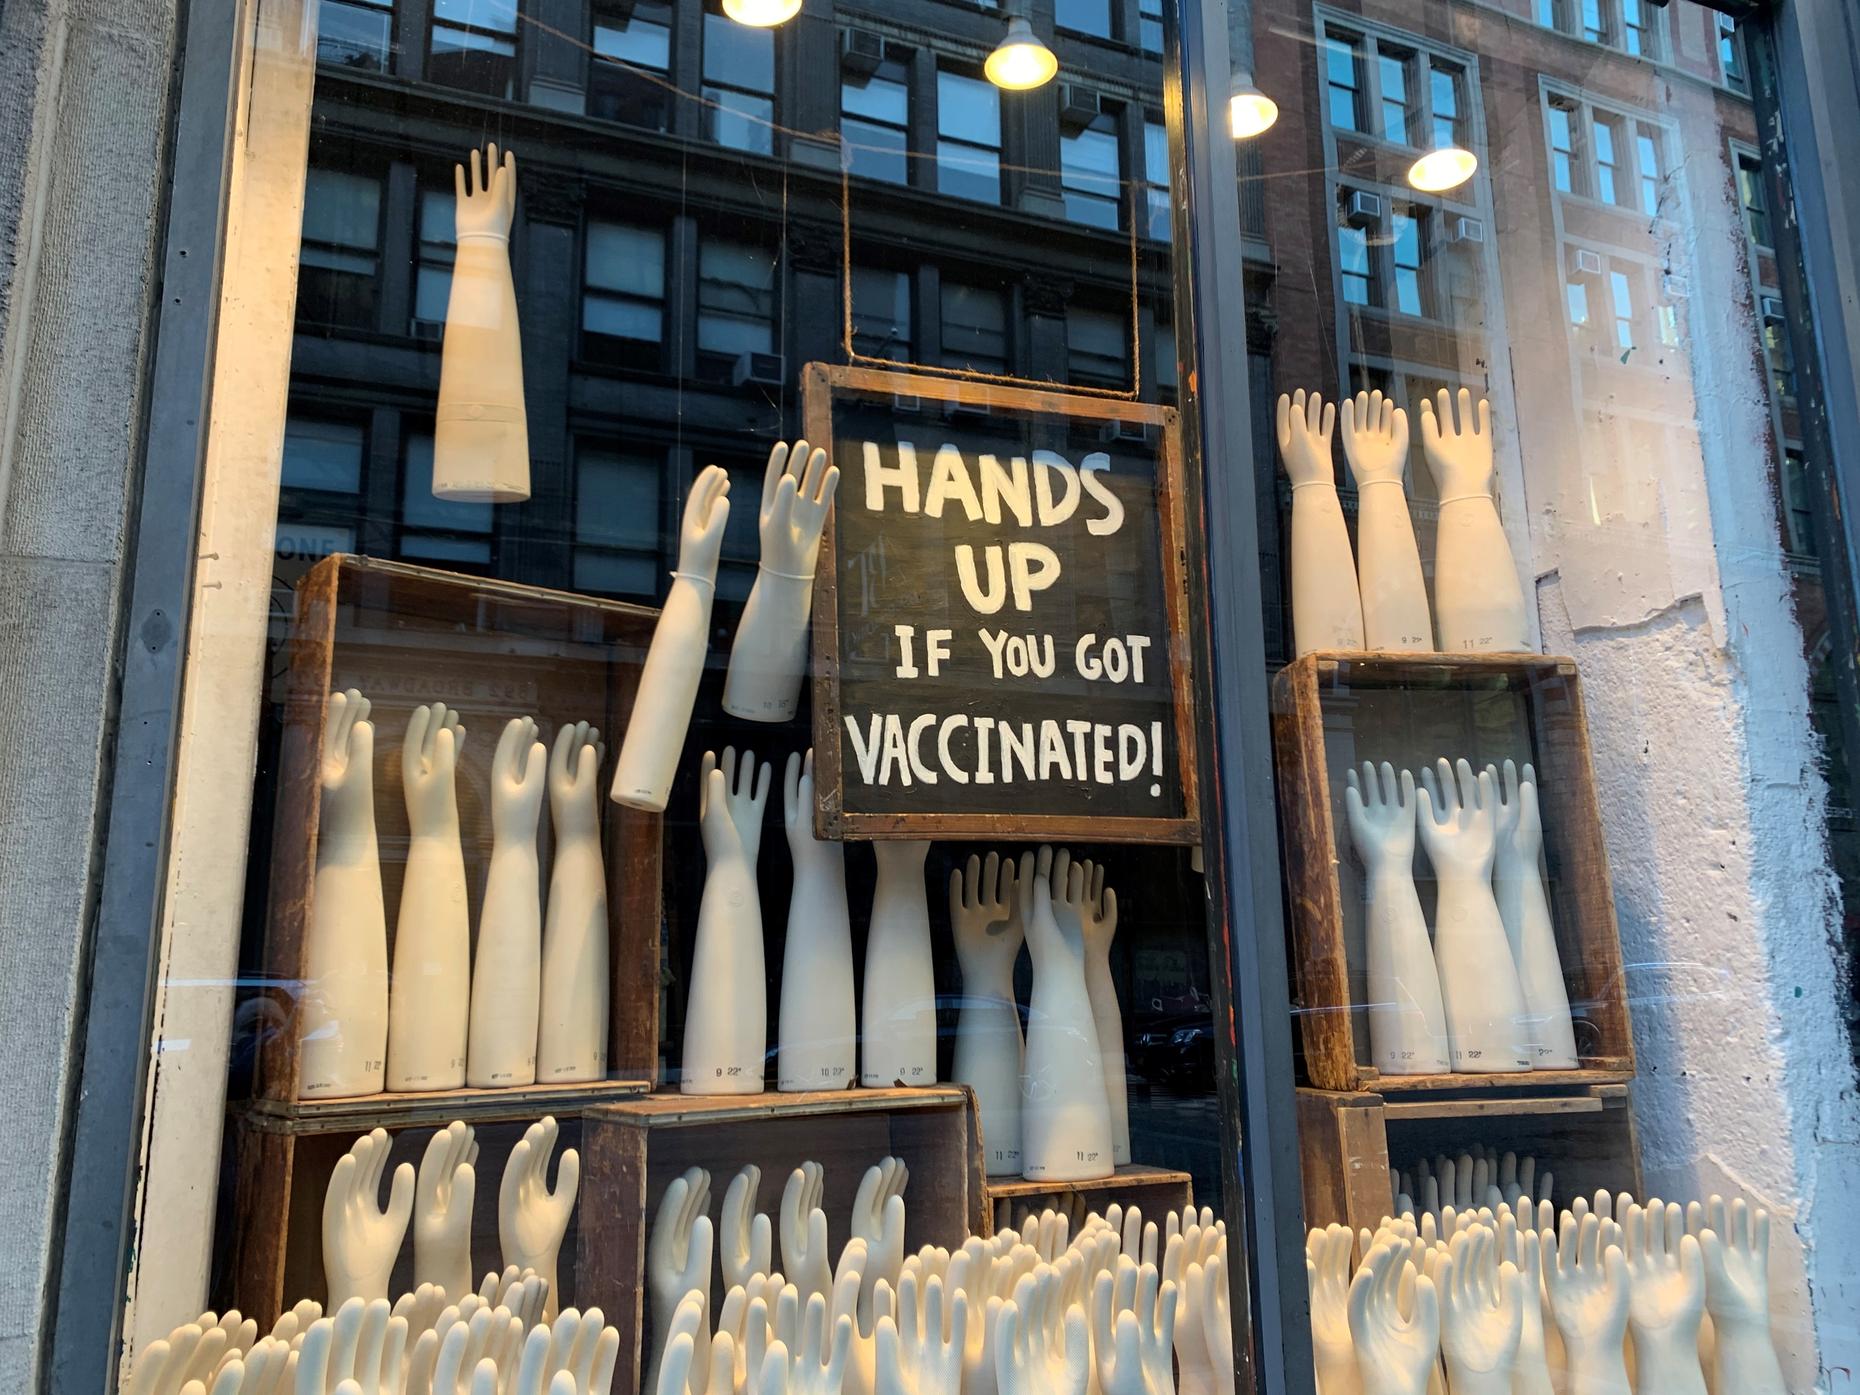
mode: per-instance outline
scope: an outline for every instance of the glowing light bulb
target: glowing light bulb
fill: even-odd
[[[1478,159],[1472,152],[1456,145],[1446,145],[1425,154],[1412,165],[1407,177],[1412,187],[1424,192],[1445,192],[1459,187],[1471,179],[1478,169]]]
[[[1058,70],[1057,58],[1034,33],[1028,20],[1022,16],[1010,20],[1007,32],[1002,41],[984,62],[985,75],[996,87],[1018,91],[1037,89],[1053,79]]]
[[[723,0],[722,8],[726,16],[738,23],[751,27],[765,28],[777,26],[794,17],[801,10],[802,0]]]
[[[1235,73],[1230,101],[1230,121],[1231,133],[1236,140],[1253,138],[1271,128],[1278,119],[1279,111],[1277,103],[1257,88],[1249,74]]]

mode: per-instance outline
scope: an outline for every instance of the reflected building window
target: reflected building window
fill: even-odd
[[[1636,348],[1636,331],[1637,317],[1633,281],[1629,273],[1617,268],[1609,272],[1610,302],[1613,316],[1615,348],[1625,351]]]
[[[1593,138],[1596,166],[1595,194],[1601,202],[1613,205],[1619,203],[1617,147],[1619,143],[1617,122],[1612,119],[1598,117],[1594,124]]]
[[[434,437],[428,432],[408,435],[403,452],[401,512],[398,552],[402,558],[441,562],[469,570],[487,569],[493,560],[493,504],[437,499],[433,494]]]
[[[1166,126],[1160,119],[1148,119],[1144,126],[1146,225],[1147,235],[1154,240],[1166,242],[1171,240],[1173,203],[1171,188],[1172,170]]]
[[[908,72],[903,62],[888,58],[873,65],[844,70],[841,81],[841,133],[845,167],[854,175],[900,184],[909,183],[909,97]]]
[[[575,589],[615,596],[656,598],[665,566],[660,550],[660,522],[663,461],[658,455],[602,449],[577,442],[575,476],[573,578]]]
[[[381,184],[378,178],[313,166],[307,171],[296,316],[300,322],[357,329],[372,328],[375,324],[380,236]]]
[[[1345,188],[1340,193],[1338,220],[1338,240],[1342,298],[1347,305],[1374,306],[1382,303],[1377,264],[1381,200],[1379,195]]]
[[[1426,210],[1396,205],[1391,216],[1391,259],[1394,288],[1394,308],[1404,314],[1421,316],[1429,313],[1425,278]]]
[[[394,51],[393,40],[394,0],[321,0],[317,16],[317,62],[352,70],[384,73],[391,71]]]
[[[1162,54],[1164,45],[1163,12],[1163,0],[1139,0],[1139,29],[1140,47],[1147,53]]]
[[[1607,43],[1611,35],[1609,20],[1603,0],[1579,0],[1581,17],[1581,37],[1588,42]]]
[[[1111,0],[1055,0],[1055,22],[1057,27],[1107,39],[1112,38],[1114,33]]]
[[[1111,111],[1099,110],[1098,114],[1065,130],[1063,115],[1060,145],[1060,174],[1066,216],[1068,220],[1113,231],[1122,225],[1121,214],[1122,165],[1116,115]],[[1082,94],[1096,104],[1095,95]]]
[[[938,190],[946,194],[989,203],[1002,202],[1001,155],[1002,128],[999,90],[984,80],[946,69],[938,71],[937,150]]]
[[[700,244],[697,304],[697,344],[701,360],[713,375],[737,373],[748,356],[773,355],[776,348],[777,258],[770,250],[721,239],[706,239]]]
[[[586,104],[587,115],[655,131],[669,130],[672,32],[672,6],[664,0],[602,0],[592,8],[589,70]]]
[[[1717,28],[1719,62],[1722,78],[1726,85],[1741,93],[1747,91],[1747,79],[1743,57],[1742,38],[1738,31],[1736,19],[1721,13],[1715,16]]]
[[[1793,405],[1796,399],[1796,377],[1791,342],[1781,296],[1766,296],[1761,299],[1761,322],[1762,338],[1773,390],[1780,404]]]
[[[851,271],[852,345],[854,352],[865,357],[907,362],[913,357],[911,301],[911,279],[905,273],[874,268],[856,267]]]
[[[1362,40],[1356,36],[1327,30],[1324,40],[1325,74],[1327,93],[1327,108],[1331,125],[1337,129],[1354,131],[1362,129]]]
[[[1622,46],[1625,52],[1637,57],[1656,58],[1660,56],[1659,32],[1657,26],[1657,11],[1652,8],[1649,0],[1621,0],[1621,28]]]
[[[1640,202],[1641,211],[1652,217],[1659,215],[1661,193],[1665,178],[1665,163],[1662,152],[1663,145],[1659,132],[1647,126],[1639,125],[1636,132],[1636,145]]]
[[[434,0],[427,77],[437,84],[494,98],[512,98],[515,94],[517,9],[515,0]]]
[[[359,492],[367,439],[365,428],[360,423],[292,412],[287,418],[282,453],[281,487],[352,495]]]
[[[1774,247],[1767,193],[1763,182],[1760,158],[1748,155],[1738,155],[1736,172],[1737,186],[1749,237],[1758,247],[1768,249]]]
[[[1415,60],[1412,53],[1385,45],[1378,45],[1377,66],[1381,118],[1380,132],[1384,139],[1403,145],[1413,145],[1413,99],[1411,90]]]
[[[1548,116],[1553,181],[1555,188],[1566,193],[1587,194],[1587,188],[1580,144],[1581,121],[1579,107],[1561,96],[1551,98]]]
[[[456,245],[454,220],[455,196],[451,191],[425,190],[419,195],[416,263],[411,332],[424,337],[437,337],[443,328],[447,312]]]
[[[773,30],[739,24],[720,13],[707,11],[704,16],[702,64],[705,136],[710,140],[725,147],[761,154],[773,154],[775,70]]]
[[[1004,376],[1009,370],[1007,297],[999,290],[943,280],[940,291],[942,362],[944,366]]]
[[[1434,60],[1430,66],[1430,95],[1433,141],[1435,146],[1458,146],[1464,148],[1471,146],[1471,138],[1466,126],[1462,93],[1463,75],[1461,68]]]
[[[610,222],[590,221],[586,227],[581,320],[581,354],[589,360],[656,369],[661,366],[664,334],[665,251],[663,234],[656,230]]]
[[[1129,386],[1129,349],[1127,320],[1116,313],[1069,305],[1066,318],[1068,380],[1073,384],[1098,387],[1125,388]]]
[[[1666,129],[1652,121],[1585,103],[1571,94],[1554,90],[1548,95],[1547,123],[1553,185],[1559,192],[1593,198],[1602,204],[1639,211],[1651,218],[1660,216],[1662,199],[1669,174]]]

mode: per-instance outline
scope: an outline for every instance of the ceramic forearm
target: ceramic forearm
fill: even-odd
[[[1672,1329],[1652,1333],[1637,1327],[1633,1330],[1633,1349],[1636,1365],[1634,1383],[1636,1390],[1669,1395],[1705,1395],[1706,1386],[1697,1351],[1696,1329],[1689,1324],[1681,1335]],[[1762,1391],[1762,1386],[1740,1385],[1739,1390]]]
[[[1368,879],[1367,922],[1367,984],[1373,1059],[1379,1072],[1402,1075],[1445,1072],[1448,1068],[1446,1026],[1439,978],[1422,908],[1408,868],[1373,870]]]
[[[1611,1349],[1580,1352],[1572,1347],[1568,1353],[1568,1395],[1630,1395],[1631,1387],[1622,1348],[1618,1344]],[[1659,1387],[1646,1387],[1651,1391]]]
[[[1024,1047],[1010,968],[988,979],[979,966],[963,965],[962,1000],[954,1051],[953,1080],[975,1090],[986,1152],[985,1169],[989,1175],[1018,1175],[1022,1166],[1020,1076]]]
[[[763,1087],[763,1061],[766,1051],[766,1007],[762,925],[754,872],[739,855],[716,860],[708,871],[701,899],[683,1051],[683,1091],[692,1094],[759,1093]]]
[[[604,865],[597,834],[561,836],[555,850],[542,955],[541,1016],[537,1056],[537,1079],[547,1082],[595,1081],[606,1077],[610,980],[607,909]]]
[[[861,1084],[868,1087],[929,1085],[936,1080],[936,1032],[934,970],[924,876],[928,842],[881,842],[873,845],[878,867],[865,961],[861,1022]]]
[[[460,235],[451,281],[442,358],[440,391],[435,421],[435,484],[445,495],[515,501],[529,496],[529,465],[519,326],[506,237],[484,233]]]
[[[494,848],[487,877],[474,968],[467,1083],[476,1087],[527,1085],[536,1079],[542,931],[539,861],[533,838],[527,843],[508,844],[501,839]]]
[[[1105,952],[1095,953],[1088,949],[1085,964],[1086,985],[1091,1004],[1111,1121],[1114,1162],[1121,1166],[1132,1162],[1130,1138],[1125,1056],[1120,1006],[1110,968],[1108,946]]]
[[[464,1083],[469,1019],[469,920],[463,860],[454,816],[447,831],[413,837],[409,843],[396,936],[390,1001],[388,1089],[401,1091],[455,1088]]]
[[[1431,651],[1433,639],[1425,581],[1403,485],[1399,478],[1361,482],[1358,487],[1358,556],[1364,641],[1371,650]]]
[[[715,584],[710,579],[680,575],[675,577],[653,635],[619,757],[611,797],[618,803],[652,812],[665,811],[704,667]]]
[[[1435,574],[1435,618],[1442,652],[1517,652],[1529,647],[1524,598],[1496,504],[1489,494],[1479,493],[1441,502],[1437,530]]]
[[[1508,944],[1489,883],[1483,879],[1443,873],[1439,881],[1435,949],[1446,1019],[1449,1028],[1453,1070],[1469,1072],[1523,1071],[1531,1069],[1524,1006]]]
[[[854,979],[848,908],[841,844],[813,842],[810,827],[798,831],[807,839],[805,850],[794,850],[795,871],[784,951],[779,1010],[778,1089],[785,1091],[836,1089],[853,1085],[857,1074],[857,1038]]]
[[[1109,1114],[1090,1003],[1081,964],[1067,957],[1052,954],[1036,964],[1029,1016],[1023,1096],[1023,1175],[1033,1181],[1068,1181],[1105,1177],[1114,1171]]]
[[[306,948],[305,983],[311,988],[301,1012],[302,1057],[300,1094],[305,1099],[334,1098],[379,1092],[383,1088],[388,1020],[388,975],[385,912],[372,798],[361,800],[351,828],[339,834],[326,829],[319,840],[311,930]]]
[[[1530,1016],[1529,1031],[1533,1064],[1536,1069],[1572,1069],[1578,1067],[1574,1030],[1550,908],[1535,857],[1525,858],[1502,846],[1494,865],[1493,888]]]
[[[1787,1388],[1770,1334],[1762,1325],[1715,1316],[1715,1372],[1713,1388],[1722,1395],[1783,1395]]]
[[[1318,650],[1361,650],[1364,643],[1363,617],[1347,527],[1334,483],[1319,481],[1294,485],[1292,510],[1293,616],[1296,649],[1300,655]]]
[[[722,707],[731,715],[750,720],[779,723],[791,720],[797,711],[801,684],[807,665],[808,629],[813,593],[813,578],[780,574],[760,567],[736,633],[725,685]]]

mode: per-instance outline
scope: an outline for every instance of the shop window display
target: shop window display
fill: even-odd
[[[154,1029],[147,1194],[196,1196],[194,1214],[139,1210],[117,1379],[139,1392],[508,1390],[545,1395],[1225,1395],[1253,1390],[1807,1393],[1856,1352],[1837,1245],[1860,1226],[1810,1118],[1852,1122],[1853,1070],[1838,1002],[1852,829],[1828,652],[1844,633],[1815,469],[1817,356],[1801,325],[1791,206],[1759,119],[1770,37],[1694,0],[1233,0],[1044,4],[757,0],[321,0],[241,37],[263,62],[234,179],[267,189],[225,232],[227,271],[270,288],[271,330],[229,291],[220,354],[271,381],[241,398],[244,494],[217,474],[199,518],[201,556],[237,546],[272,583],[199,603],[249,640],[250,675],[202,706],[251,745],[225,830],[244,860],[196,873],[199,834],[176,835],[174,877],[220,875],[222,1028],[185,991]],[[182,1131],[161,1116],[182,1036],[223,1125]],[[1183,68],[1223,26],[1233,54],[1216,85]]]

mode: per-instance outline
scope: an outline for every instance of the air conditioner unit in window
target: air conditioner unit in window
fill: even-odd
[[[739,387],[751,384],[781,386],[784,381],[784,363],[782,355],[750,351],[739,355],[733,368],[732,383]]]
[[[1062,128],[1069,132],[1076,132],[1087,128],[1104,113],[1104,99],[1098,92],[1080,85],[1068,83],[1060,86],[1060,120]]]
[[[1762,319],[1781,321],[1785,319],[1785,313],[1782,298],[1775,296],[1762,296],[1760,300],[1760,311]]]
[[[443,322],[416,319],[411,322],[411,336],[419,340],[437,341],[443,339],[444,329]]]
[[[1485,232],[1482,220],[1465,216],[1458,216],[1449,221],[1447,233],[1449,243],[1476,245],[1483,245],[1485,241]]]
[[[1578,277],[1600,277],[1604,271],[1602,255],[1592,250],[1581,248],[1571,248],[1569,258],[1569,267],[1572,275]]]
[[[894,394],[894,412],[901,414],[915,414],[921,410],[921,399],[914,395]]]
[[[1104,424],[1100,431],[1100,440],[1107,444],[1130,443],[1134,444],[1147,443],[1150,439],[1151,429],[1149,423],[1118,420],[1114,420]]]
[[[866,79],[873,76],[885,59],[885,41],[878,33],[854,28],[841,31],[841,64],[844,71]]]
[[[1664,272],[1662,278],[1662,287],[1665,297],[1669,300],[1679,300],[1689,298],[1689,282],[1685,276],[1672,272]]]
[[[985,399],[978,397],[971,399],[953,400],[945,403],[945,417],[988,417],[992,415],[992,409]]]
[[[1353,228],[1366,228],[1379,223],[1382,216],[1382,201],[1379,195],[1363,191],[1354,191],[1349,196],[1345,211],[1346,222]]]

